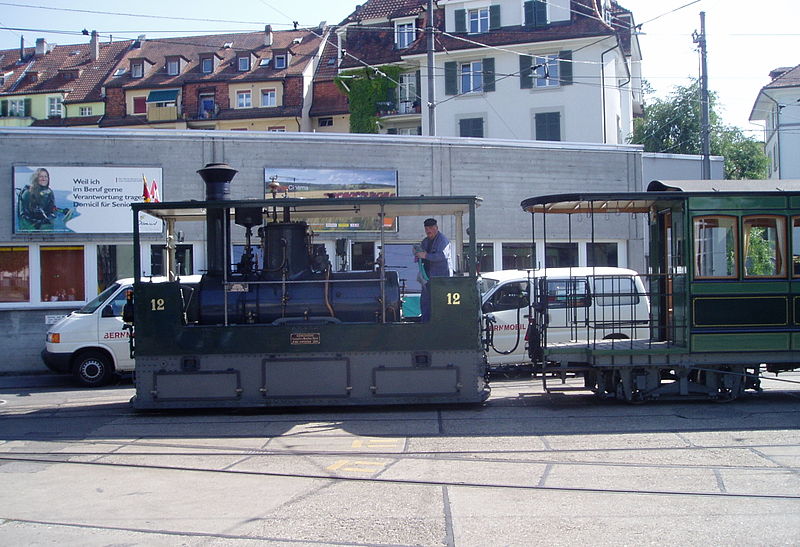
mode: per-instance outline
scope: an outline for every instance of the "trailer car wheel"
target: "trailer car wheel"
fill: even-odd
[[[114,372],[114,368],[112,363],[108,356],[99,351],[93,350],[78,353],[73,366],[73,374],[79,383],[88,387],[98,387],[104,385],[109,382]]]

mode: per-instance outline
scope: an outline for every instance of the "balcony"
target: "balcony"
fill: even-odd
[[[169,121],[174,121],[178,119],[178,108],[176,105],[168,106],[158,106],[150,103],[147,110],[147,118],[148,122]]]
[[[376,115],[380,118],[395,117],[404,116],[413,118],[419,115],[421,111],[420,106],[418,101],[385,101],[377,103],[377,111]]]

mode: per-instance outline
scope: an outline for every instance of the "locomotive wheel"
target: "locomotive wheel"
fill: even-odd
[[[78,382],[83,385],[89,387],[99,387],[108,383],[114,374],[114,367],[109,357],[102,352],[95,350],[89,350],[80,353],[76,356],[73,367],[73,374]]]

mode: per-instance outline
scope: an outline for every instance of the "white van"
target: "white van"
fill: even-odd
[[[46,366],[51,370],[58,373],[71,373],[83,385],[93,387],[104,385],[117,373],[134,371],[134,361],[130,356],[129,337],[131,331],[123,329],[122,311],[126,301],[126,292],[133,287],[133,278],[119,279],[81,308],[71,313],[54,324],[48,331],[46,337],[46,346],[41,355]],[[181,276],[181,283],[190,287],[198,285],[201,275]],[[145,278],[153,282],[164,282],[166,277]]]
[[[489,365],[499,365],[529,362],[525,338],[528,322],[530,295],[535,295],[534,303],[547,301],[547,323],[546,344],[573,341],[592,341],[606,339],[649,338],[649,300],[642,280],[635,270],[612,267],[575,267],[531,270],[505,270],[481,274],[482,310],[493,317],[493,344],[488,353]]]

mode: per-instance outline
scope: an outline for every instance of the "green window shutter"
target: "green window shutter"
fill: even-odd
[[[524,8],[524,20],[523,24],[526,26],[532,26],[534,22],[534,9],[533,4],[534,4],[533,0],[529,0],[524,2],[523,6]]]
[[[421,105],[421,97],[422,93],[421,86],[421,71],[417,70],[415,73],[415,95],[413,99],[417,105]]]
[[[0,101],[0,116],[4,117],[8,116],[8,100],[4,100]]]
[[[543,28],[548,25],[547,14],[547,3],[542,0],[534,0],[533,7],[533,12],[534,26],[537,28]]]
[[[25,100],[24,98],[24,109],[23,116],[31,116],[32,114],[31,100],[30,98],[26,98]]]
[[[445,95],[454,95],[458,94],[458,71],[456,62],[445,62]]]
[[[459,10],[455,10],[455,33],[466,33],[467,30],[466,25],[466,10],[462,9],[457,9]]]
[[[497,30],[501,28],[501,5],[490,5],[489,10],[489,14],[490,18],[489,26],[490,30]]]
[[[495,62],[494,58],[484,58],[482,61],[482,69],[483,91],[488,92],[495,92]]]
[[[519,66],[520,88],[523,89],[533,89],[532,57],[527,55],[519,55]]]
[[[558,53],[559,63],[560,85],[571,85],[573,82],[573,75],[572,50],[565,50]]]
[[[550,141],[561,141],[560,126],[560,112],[547,112],[545,113],[539,113],[535,114],[535,129],[536,131],[535,140]]]
[[[482,138],[484,135],[483,118],[467,118],[459,120],[459,137],[465,137]]]

